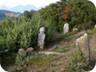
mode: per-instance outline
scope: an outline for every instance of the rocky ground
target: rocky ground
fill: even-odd
[[[75,45],[75,39],[80,36],[84,34],[84,32],[80,32],[70,37],[73,39],[71,41],[67,41],[63,40],[55,43],[52,44],[54,45],[49,46],[49,48],[43,51],[40,51],[39,54],[45,54],[46,56],[51,55],[57,55],[57,57],[56,57],[50,61],[46,63],[44,63],[44,62],[40,64],[35,64],[37,63],[33,64],[35,63],[31,64],[29,64],[25,65],[22,71],[19,72],[66,72],[66,66],[67,68],[70,63],[70,56],[71,58],[73,51],[74,53],[74,48],[73,48]],[[94,64],[96,61],[96,33],[95,33],[91,35],[90,40],[90,44],[91,58],[91,65],[94,66]],[[14,72],[15,67],[14,66],[12,67],[13,66],[9,67],[8,68],[9,71],[13,71]],[[57,49],[55,48],[61,48],[59,49],[55,50]]]
[[[59,54],[58,53],[58,51],[56,54],[58,55],[63,55],[61,56],[55,60],[54,60],[51,62],[47,64],[41,65],[29,65],[26,70],[28,72],[65,72],[67,66],[69,65],[70,57],[74,51],[75,50],[71,47],[75,44],[74,43],[73,41],[75,40],[68,42],[63,41],[59,42],[59,44],[53,44],[55,45],[51,48],[55,48],[56,46],[57,45],[57,47],[64,46],[68,48],[69,48],[66,52]],[[96,61],[96,34],[95,34],[91,36],[93,37],[90,38],[90,43],[91,57],[91,61],[92,59],[91,63],[93,66]],[[79,36],[83,34],[85,32],[81,32],[73,36],[76,37],[78,35]],[[42,53],[47,54],[49,53],[47,52],[49,51],[46,52],[46,51]],[[49,54],[55,54],[53,53],[52,52],[50,53]]]

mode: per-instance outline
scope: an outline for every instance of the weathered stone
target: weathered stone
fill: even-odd
[[[95,24],[94,29],[96,29],[96,25]]]
[[[40,31],[38,35],[38,45],[40,48],[41,49],[45,48],[44,47],[45,39],[45,35],[44,31],[45,33],[45,28],[43,27],[41,27],[39,31]]]
[[[18,54],[21,56],[25,56],[26,55],[26,51],[22,48],[21,47],[18,51]]]
[[[77,39],[76,40],[76,45],[79,49],[80,47],[81,52],[82,52],[84,57],[87,58],[88,58],[89,54],[89,48],[91,47],[89,47],[88,34],[86,32],[84,35]]]
[[[68,33],[69,31],[69,24],[67,23],[65,23],[63,28],[64,32],[64,34]]]
[[[27,48],[26,51],[28,53],[32,53],[34,49],[35,48],[29,47],[31,48]]]
[[[73,28],[74,33],[75,32],[78,32],[78,28]]]

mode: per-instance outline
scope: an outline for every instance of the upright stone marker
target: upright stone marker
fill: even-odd
[[[44,34],[45,30],[45,27],[41,27],[39,31],[38,38],[38,47],[39,45],[40,49],[43,49],[44,48],[45,38],[45,32]]]
[[[63,31],[64,29],[64,34],[65,34],[69,32],[69,25],[70,24],[66,23],[64,25]]]
[[[86,60],[87,58],[87,61],[90,65],[90,46],[89,42],[88,35],[86,32],[84,35],[77,39],[76,40],[76,44],[79,49],[80,47],[80,51],[81,50],[83,55],[85,58]]]
[[[96,25],[95,24],[94,29],[96,29]]]

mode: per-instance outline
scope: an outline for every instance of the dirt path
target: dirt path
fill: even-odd
[[[71,56],[74,51],[73,45],[74,45],[76,38],[77,38],[85,33],[86,32],[80,32],[72,36],[70,36],[72,39],[73,40],[68,42],[63,40],[59,42],[53,43],[54,44],[49,46],[49,47],[50,48],[44,51],[39,52],[40,54],[44,54],[48,55],[53,54],[60,55],[60,57],[56,59],[49,63],[40,65],[28,65],[25,71],[23,72],[65,72],[66,65],[67,67],[69,65],[69,61]],[[96,33],[95,36],[94,34],[90,40],[90,44],[91,50],[90,48],[91,52],[91,58],[96,61]],[[68,48],[69,48],[67,52],[62,53],[56,52],[54,52],[50,51],[56,48],[61,47],[59,46],[64,46]]]
[[[61,41],[58,43],[54,43],[54,44],[49,50],[49,51],[47,50],[48,51],[44,51],[42,52],[48,55],[51,54],[55,54],[59,55],[57,52],[53,53],[55,52],[50,52],[50,50],[54,49],[55,48],[59,47],[63,45],[68,46],[70,49],[66,52],[63,54],[62,55],[60,58],[55,60],[48,64],[44,65],[36,66],[37,67],[31,66],[29,68],[33,69],[33,72],[53,72],[51,71],[56,72],[66,72],[64,71],[67,65],[69,65],[69,61],[71,56],[74,51],[74,48],[73,50],[72,45],[75,43],[73,42],[69,42]],[[96,33],[95,36],[94,34],[90,40],[91,54],[91,58],[93,58],[93,60],[96,59]],[[81,32],[76,34],[70,37],[74,38],[73,39],[74,42],[76,38],[84,34],[86,32]],[[30,72],[32,71],[29,71],[27,68],[28,72]]]
[[[39,54],[43,54],[48,55],[52,54],[59,55],[64,55],[64,53],[54,52],[46,51],[42,51],[40,52],[39,53]]]

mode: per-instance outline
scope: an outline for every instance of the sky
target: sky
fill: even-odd
[[[31,5],[37,8],[39,8],[39,9],[48,5],[51,3],[54,3],[61,0],[0,0],[0,8],[3,9],[3,8],[7,9],[5,8],[9,9],[13,8],[17,6],[24,6]],[[89,0],[92,1],[95,5],[96,7],[96,0]]]
[[[48,5],[51,3],[53,3],[57,1],[61,1],[59,0],[0,0],[0,6],[4,6],[10,8],[15,7],[21,5],[32,5],[36,7],[40,7]]]

